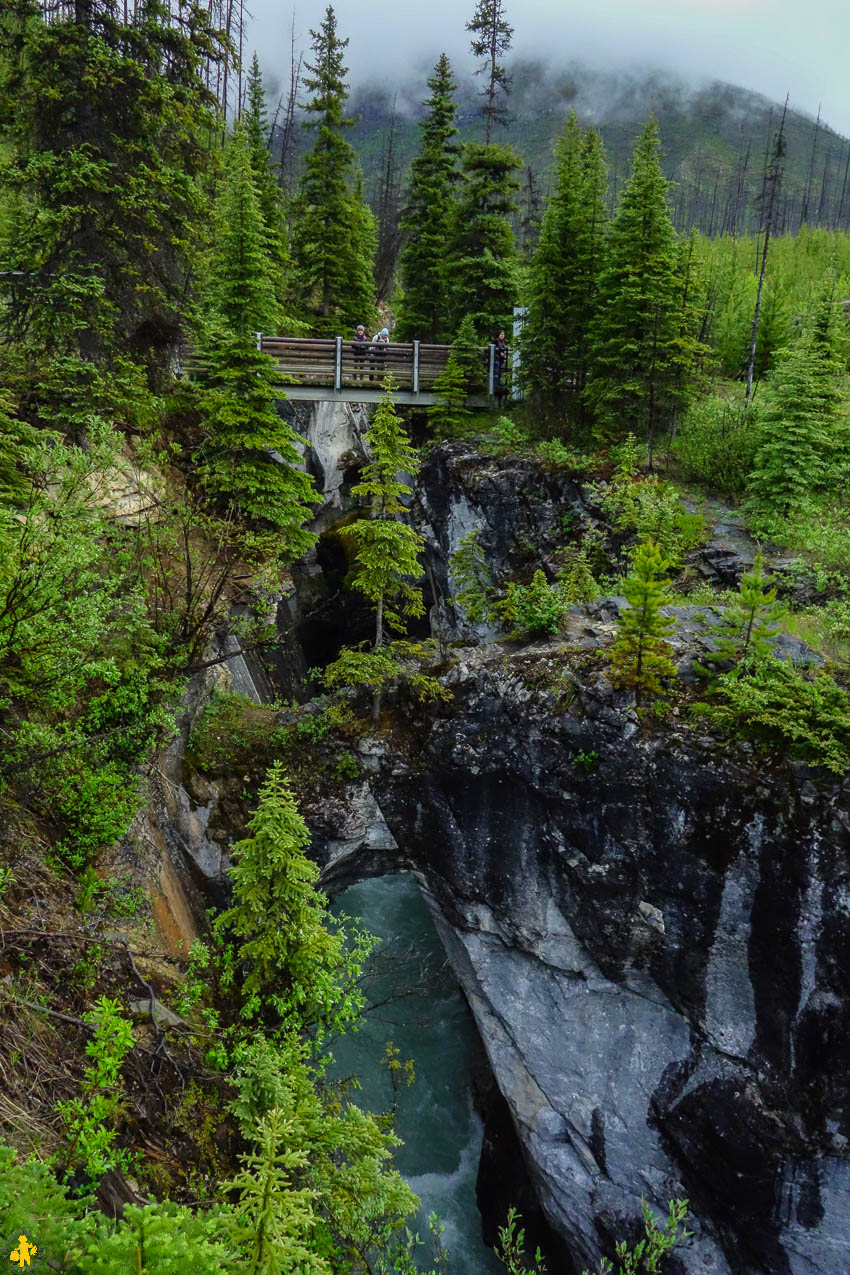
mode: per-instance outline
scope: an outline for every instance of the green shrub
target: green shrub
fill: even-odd
[[[560,629],[563,618],[569,604],[561,588],[549,584],[542,570],[537,570],[534,575],[531,584],[526,586],[509,583],[506,596],[503,602],[497,605],[497,610],[504,622],[525,631],[533,636],[552,635]]]
[[[122,1065],[134,1042],[131,1024],[121,1016],[117,1002],[102,996],[85,1019],[94,1029],[94,1034],[86,1046],[86,1053],[92,1061],[85,1071],[81,1095],[67,1102],[60,1103],[57,1109],[65,1123],[69,1147],[65,1157],[66,1164],[70,1167],[81,1165],[90,1177],[98,1178],[111,1168],[128,1164],[127,1154],[113,1147],[118,1133],[114,1126],[121,1107],[119,1081]]]
[[[741,404],[719,395],[712,395],[692,403],[684,419],[674,447],[685,477],[731,495],[742,494],[753,466],[758,445],[760,424],[759,410],[753,406],[748,409]]]
[[[792,756],[842,775],[850,771],[850,697],[824,670],[810,676],[774,656],[749,659],[717,681],[714,701],[693,706],[695,715],[706,718],[727,731],[750,736],[770,747],[782,747]]]

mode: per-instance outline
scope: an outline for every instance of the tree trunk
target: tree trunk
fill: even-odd
[[[378,601],[376,617],[376,632],[374,650],[376,651],[380,650],[383,644],[383,622],[384,600],[382,595]],[[372,718],[373,724],[377,726],[380,720],[381,702],[381,695],[380,691],[376,691],[373,696],[372,713]]]

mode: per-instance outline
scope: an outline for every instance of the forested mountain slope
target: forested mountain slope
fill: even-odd
[[[611,200],[623,186],[635,137],[650,108],[655,111],[664,141],[664,175],[678,183],[672,197],[674,221],[680,229],[693,225],[708,233],[755,229],[755,200],[761,188],[765,148],[781,115],[781,105],[745,88],[720,82],[688,85],[665,72],[650,72],[640,76],[594,70],[575,64],[559,69],[536,62],[517,62],[512,65],[511,122],[497,140],[508,140],[523,156],[541,196],[547,192],[554,145],[566,114],[574,108],[582,122],[595,124],[603,136],[609,160]],[[785,127],[788,145],[782,228],[794,232],[802,222],[833,227],[850,225],[850,142],[809,116],[790,109]],[[396,84],[362,86],[353,93],[352,106],[361,119],[349,135],[363,163],[368,191],[377,185],[395,97],[398,157],[402,171],[406,170],[416,150],[424,84],[408,78]],[[463,142],[484,137],[476,82],[459,73],[459,129]]]

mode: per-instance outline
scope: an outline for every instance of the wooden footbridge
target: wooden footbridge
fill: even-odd
[[[387,380],[392,377],[395,400],[402,404],[428,406],[436,403],[435,382],[445,368],[451,347],[414,342],[381,344],[357,343],[342,337],[322,339],[267,336],[257,332],[257,348],[273,358],[286,396],[294,400],[365,402],[378,402],[383,395]],[[473,377],[467,387],[469,406],[488,406],[497,395],[500,380],[494,346],[471,349],[480,367],[480,375]]]

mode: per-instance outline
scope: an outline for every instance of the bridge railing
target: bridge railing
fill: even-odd
[[[273,358],[280,373],[300,385],[330,387],[336,390],[369,385],[376,388],[391,375],[397,388],[414,392],[432,393],[436,380],[445,369],[451,347],[443,345],[391,342],[383,344],[356,343],[346,338],[296,338],[267,336],[257,333],[258,348]],[[469,348],[480,369],[468,385],[468,393],[492,393],[493,362],[492,347]]]

